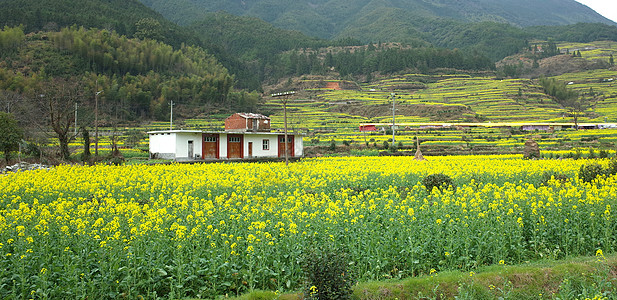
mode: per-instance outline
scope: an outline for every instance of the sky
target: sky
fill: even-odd
[[[576,1],[585,5],[589,7],[605,17],[612,20],[612,21],[617,22],[617,0],[576,0]]]

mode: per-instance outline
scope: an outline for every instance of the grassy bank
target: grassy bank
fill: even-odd
[[[599,252],[596,257],[579,257],[556,261],[548,260],[511,266],[503,264],[480,268],[474,272],[451,271],[429,274],[401,280],[364,282],[356,284],[353,288],[353,299],[498,299],[617,299],[617,256],[613,255],[605,257]],[[303,299],[303,292],[280,294],[269,291],[254,291],[254,292],[230,299],[242,300],[273,299]]]

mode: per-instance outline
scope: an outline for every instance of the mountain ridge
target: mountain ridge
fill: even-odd
[[[549,25],[569,25],[577,23],[601,23],[613,26],[617,24],[594,11],[590,8],[573,0],[550,0],[542,1],[524,0],[513,2],[506,2],[495,0],[321,0],[303,0],[290,2],[281,0],[208,1],[200,0],[140,0],[141,2],[159,12],[167,18],[181,25],[186,25],[199,20],[206,14],[210,12],[225,11],[235,15],[257,17],[280,28],[300,31],[310,36],[329,39],[334,39],[349,36],[350,32],[361,31],[368,26],[375,27],[375,23],[385,23],[382,19],[374,18],[374,22],[366,22],[367,18],[381,14],[387,16],[387,12],[400,11],[396,15],[398,19],[390,22],[415,23],[414,18],[427,19],[442,19],[466,23],[484,22],[488,21],[509,24],[518,27]],[[364,42],[374,42],[380,40],[379,36],[372,36]],[[361,19],[366,24],[360,24]]]

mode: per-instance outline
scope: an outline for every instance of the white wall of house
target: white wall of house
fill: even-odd
[[[266,135],[252,134],[248,134],[244,136],[244,157],[249,159],[249,142],[253,142],[253,150],[252,157],[278,157],[277,140],[277,135]],[[265,150],[263,148],[263,141],[267,139],[269,148]]]
[[[149,150],[151,154],[156,154],[157,158],[171,159],[175,158],[176,148],[176,133],[155,133],[149,135]]]
[[[186,159],[194,159],[197,154],[201,159],[202,153],[202,133],[180,133],[179,131],[176,135],[175,147],[176,145],[175,154],[175,158]],[[189,157],[189,141],[192,141],[193,147],[193,153],[192,157]]]
[[[295,135],[294,138],[294,156],[297,157],[302,157],[303,155],[303,140],[301,135]]]
[[[226,159],[228,156],[228,147],[227,149],[228,138],[227,134],[222,133],[222,134],[219,135],[220,142],[219,145],[219,155],[220,159]]]
[[[149,132],[149,150],[152,155],[157,158],[168,159],[188,159],[189,145],[188,141],[193,141],[193,156],[190,158],[195,158],[195,154],[199,155],[200,158],[202,154],[202,133],[199,131],[191,131],[187,132],[179,131],[172,131],[168,132],[162,131],[157,131],[155,132]]]

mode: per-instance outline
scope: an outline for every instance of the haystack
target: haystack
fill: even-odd
[[[534,140],[530,138],[525,143],[524,152],[523,154],[526,159],[540,158],[540,151],[538,143]]]

